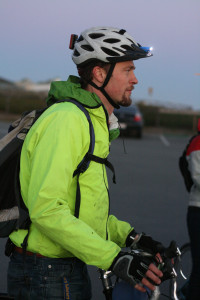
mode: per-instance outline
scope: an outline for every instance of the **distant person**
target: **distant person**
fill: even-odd
[[[70,47],[73,51],[72,58],[77,67],[80,77],[70,76],[67,81],[52,82],[47,101],[49,107],[32,127],[27,136],[23,145],[20,164],[20,180],[22,197],[29,211],[31,222],[29,231],[21,229],[12,233],[9,237],[13,244],[13,250],[10,260],[8,271],[8,294],[18,299],[66,299],[87,300],[91,299],[91,287],[86,265],[92,265],[105,270],[111,270],[118,276],[140,291],[145,292],[144,285],[151,290],[161,283],[162,273],[152,262],[163,245],[144,234],[138,234],[130,224],[119,220],[114,216],[110,214],[108,185],[105,165],[99,162],[108,156],[111,140],[118,136],[118,126],[116,118],[112,114],[114,108],[131,105],[131,93],[138,81],[134,73],[135,67],[134,60],[151,56],[150,49],[141,47],[124,29],[105,27],[96,27],[82,32],[79,38],[72,36]],[[94,161],[90,162],[89,168],[82,174],[73,176],[74,172],[88,150],[90,143],[90,138],[88,121],[83,113],[75,104],[67,102],[55,103],[59,100],[74,98],[84,106],[90,115],[93,124],[95,135]],[[122,251],[120,248],[133,245],[152,252],[154,258],[143,258]],[[79,215],[75,218],[76,199],[78,192],[80,196]],[[25,238],[29,238],[25,256],[22,247]]]
[[[189,285],[187,289],[183,289],[180,293],[180,297],[187,291],[186,298],[182,298],[180,299],[193,300],[200,300],[200,118],[198,124],[198,134],[192,138],[186,148],[185,152],[186,158],[188,165],[188,170],[185,171],[185,180],[187,189],[189,192],[189,200],[187,216],[187,223],[190,240],[191,245],[192,263],[192,270],[191,275],[189,281]]]

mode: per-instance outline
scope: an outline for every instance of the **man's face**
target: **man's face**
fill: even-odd
[[[114,70],[110,79],[106,87],[105,88],[106,91],[113,100],[118,104],[122,106],[128,106],[132,103],[131,97],[131,93],[134,88],[134,85],[138,83],[138,81],[134,73],[135,67],[133,62],[131,61],[125,61],[127,62],[122,62],[116,63]]]

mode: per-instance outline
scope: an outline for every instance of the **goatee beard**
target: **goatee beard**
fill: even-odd
[[[132,101],[132,99],[130,98],[125,98],[125,96],[122,100],[122,102],[121,100],[118,104],[122,106],[127,107],[131,105]]]

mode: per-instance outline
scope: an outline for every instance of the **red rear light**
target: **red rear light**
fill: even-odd
[[[134,119],[134,121],[138,122],[142,120],[140,119],[142,119],[140,114],[136,114],[133,119]]]

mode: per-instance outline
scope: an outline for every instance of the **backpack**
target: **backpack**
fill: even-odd
[[[197,135],[195,135],[191,137],[182,154],[179,159],[179,167],[181,174],[183,177],[185,186],[188,192],[190,192],[191,188],[193,184],[193,182],[190,171],[189,172],[187,157],[186,159],[187,150],[190,145],[192,141]]]
[[[14,230],[23,229],[29,229],[31,223],[28,211],[23,201],[20,190],[19,174],[20,166],[20,157],[23,143],[29,130],[41,115],[48,107],[41,110],[34,110],[28,113],[24,113],[20,119],[12,123],[9,129],[9,133],[0,140],[0,171],[1,175],[0,180],[0,184],[1,188],[0,193],[0,237],[8,237]],[[78,219],[81,197],[79,183],[79,175],[87,170],[91,160],[92,160],[98,163],[104,164],[110,168],[113,172],[113,180],[115,183],[115,178],[114,169],[111,163],[106,158],[104,159],[93,155],[95,143],[95,138],[94,129],[88,112],[81,103],[73,99],[59,100],[55,103],[68,102],[74,103],[85,115],[89,123],[90,139],[90,145],[88,151],[74,172],[73,176],[77,176],[77,188],[75,208],[75,215]]]

